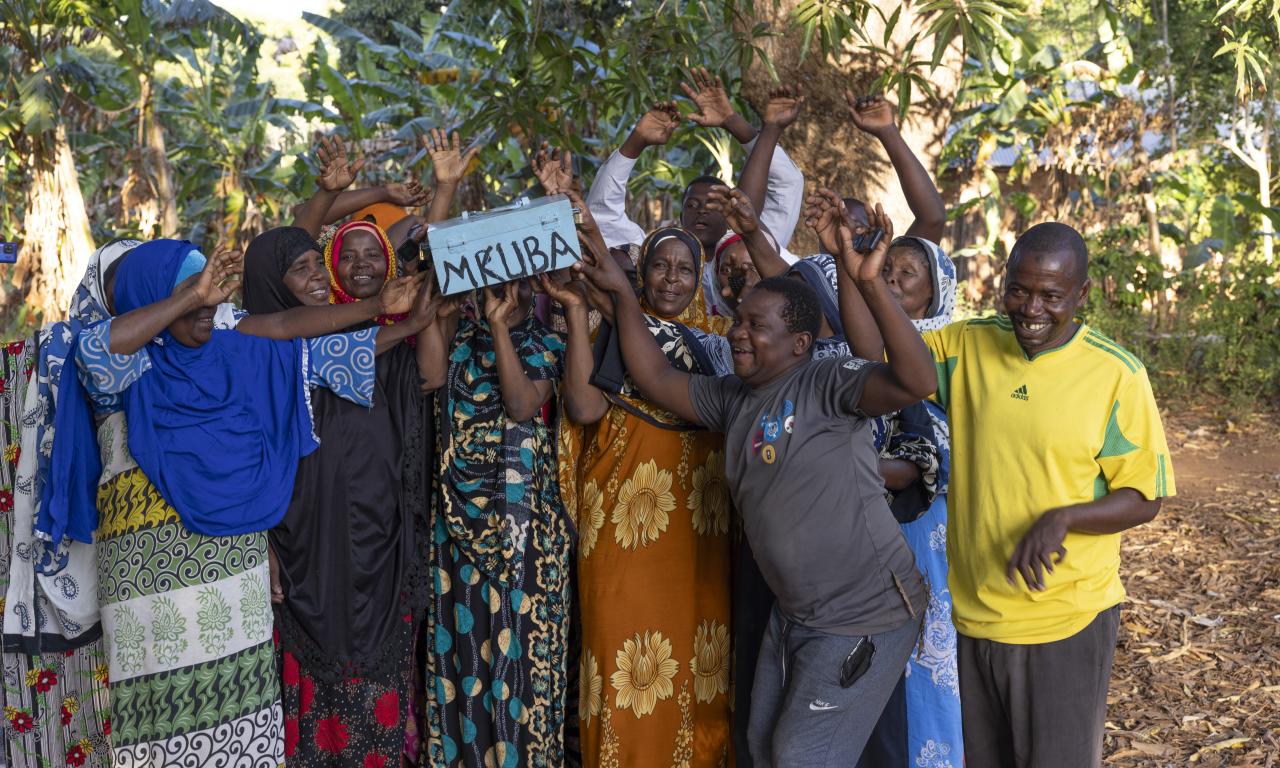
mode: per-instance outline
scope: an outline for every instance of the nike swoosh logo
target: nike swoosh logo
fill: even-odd
[[[826,704],[820,705],[816,703],[810,703],[809,707],[811,711],[827,711],[834,710],[838,709],[838,706]]]

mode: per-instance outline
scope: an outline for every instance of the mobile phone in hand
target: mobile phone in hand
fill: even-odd
[[[15,263],[20,248],[20,244],[16,242],[6,241],[0,241],[0,263]]]

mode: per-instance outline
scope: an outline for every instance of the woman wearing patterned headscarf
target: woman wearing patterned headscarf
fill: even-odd
[[[886,464],[895,460],[903,463],[897,469],[907,469],[907,481],[918,471],[920,482],[907,486],[922,491],[916,502],[925,509],[917,518],[902,525],[903,533],[930,588],[920,652],[912,655],[904,684],[905,704],[898,704],[897,717],[905,716],[908,761],[920,764],[958,759],[964,754],[956,656],[956,633],[952,621],[946,550],[947,505],[946,501],[950,464],[950,438],[944,410],[929,400],[920,405],[928,419],[900,431],[931,434],[936,454],[936,471],[926,462],[906,455],[905,459],[881,454],[882,474],[888,475]],[[893,242],[887,256],[886,284],[919,331],[939,329],[951,323],[956,297],[955,265],[936,243],[921,237],[901,237]]]
[[[399,343],[377,358],[372,407],[358,406],[323,388],[312,390],[310,402],[320,448],[299,462],[291,499],[282,521],[270,531],[271,546],[279,561],[280,591],[275,615],[284,712],[285,760],[291,766],[399,765],[406,746],[414,636],[425,611],[429,496],[435,446],[431,395],[422,394],[423,381],[413,349]],[[245,308],[254,316],[306,306],[321,306],[355,327],[368,327],[394,297],[393,269],[384,269],[378,295],[329,307],[330,281],[317,244],[304,229],[279,227],[254,238],[245,255]],[[379,333],[404,333],[422,323],[410,317]],[[434,307],[419,306],[419,320],[434,320]]]
[[[560,474],[564,501],[578,524],[577,580],[582,628],[578,701],[583,765],[634,765],[668,761],[674,765],[719,766],[726,760],[730,738],[730,500],[724,477],[723,438],[689,424],[644,400],[623,370],[615,338],[606,324],[598,333],[593,356],[583,300],[571,289],[545,282],[570,315],[569,366],[564,387],[565,418],[560,437]],[[731,320],[709,316],[700,277],[704,251],[697,237],[671,226],[655,231],[645,239],[638,266],[642,306],[651,318],[649,326],[673,366],[692,373],[716,374],[716,364],[703,347],[704,334],[723,334]]]

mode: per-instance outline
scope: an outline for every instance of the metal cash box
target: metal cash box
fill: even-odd
[[[429,226],[428,239],[441,292],[447,296],[567,267],[580,259],[572,206],[565,195],[557,195],[533,200],[523,197],[510,205],[484,212],[464,212],[461,217]]]

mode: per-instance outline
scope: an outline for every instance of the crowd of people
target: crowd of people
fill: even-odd
[[[942,249],[944,202],[881,98],[847,95],[850,120],[884,148],[914,218],[901,237],[881,206],[810,186],[781,146],[805,99],[794,86],[769,93],[757,128],[735,112],[720,80],[700,69],[682,88],[695,110],[655,103],[583,191],[568,153],[544,146],[531,161],[544,192],[573,202],[582,257],[572,268],[452,296],[440,295],[424,243],[430,226],[447,218],[476,153],[439,129],[423,137],[434,180],[351,190],[361,165],[339,138],[319,140],[315,195],[239,253],[175,240],[113,240],[95,251],[65,319],[2,348],[0,506],[4,521],[4,755],[10,765],[221,766],[795,766],[1080,768],[1101,763],[1108,683],[1124,594],[1119,575],[1120,532],[1152,519],[1175,485],[1158,411],[1143,364],[1080,317],[1090,287],[1085,240],[1066,223],[1040,223],[1018,236],[1003,276],[1000,313],[953,322],[957,271]],[[627,182],[639,156],[687,121],[728,131],[749,154],[738,180],[701,176],[686,187],[677,220],[648,233],[626,216]],[[789,249],[801,218],[822,247],[803,259]]]

